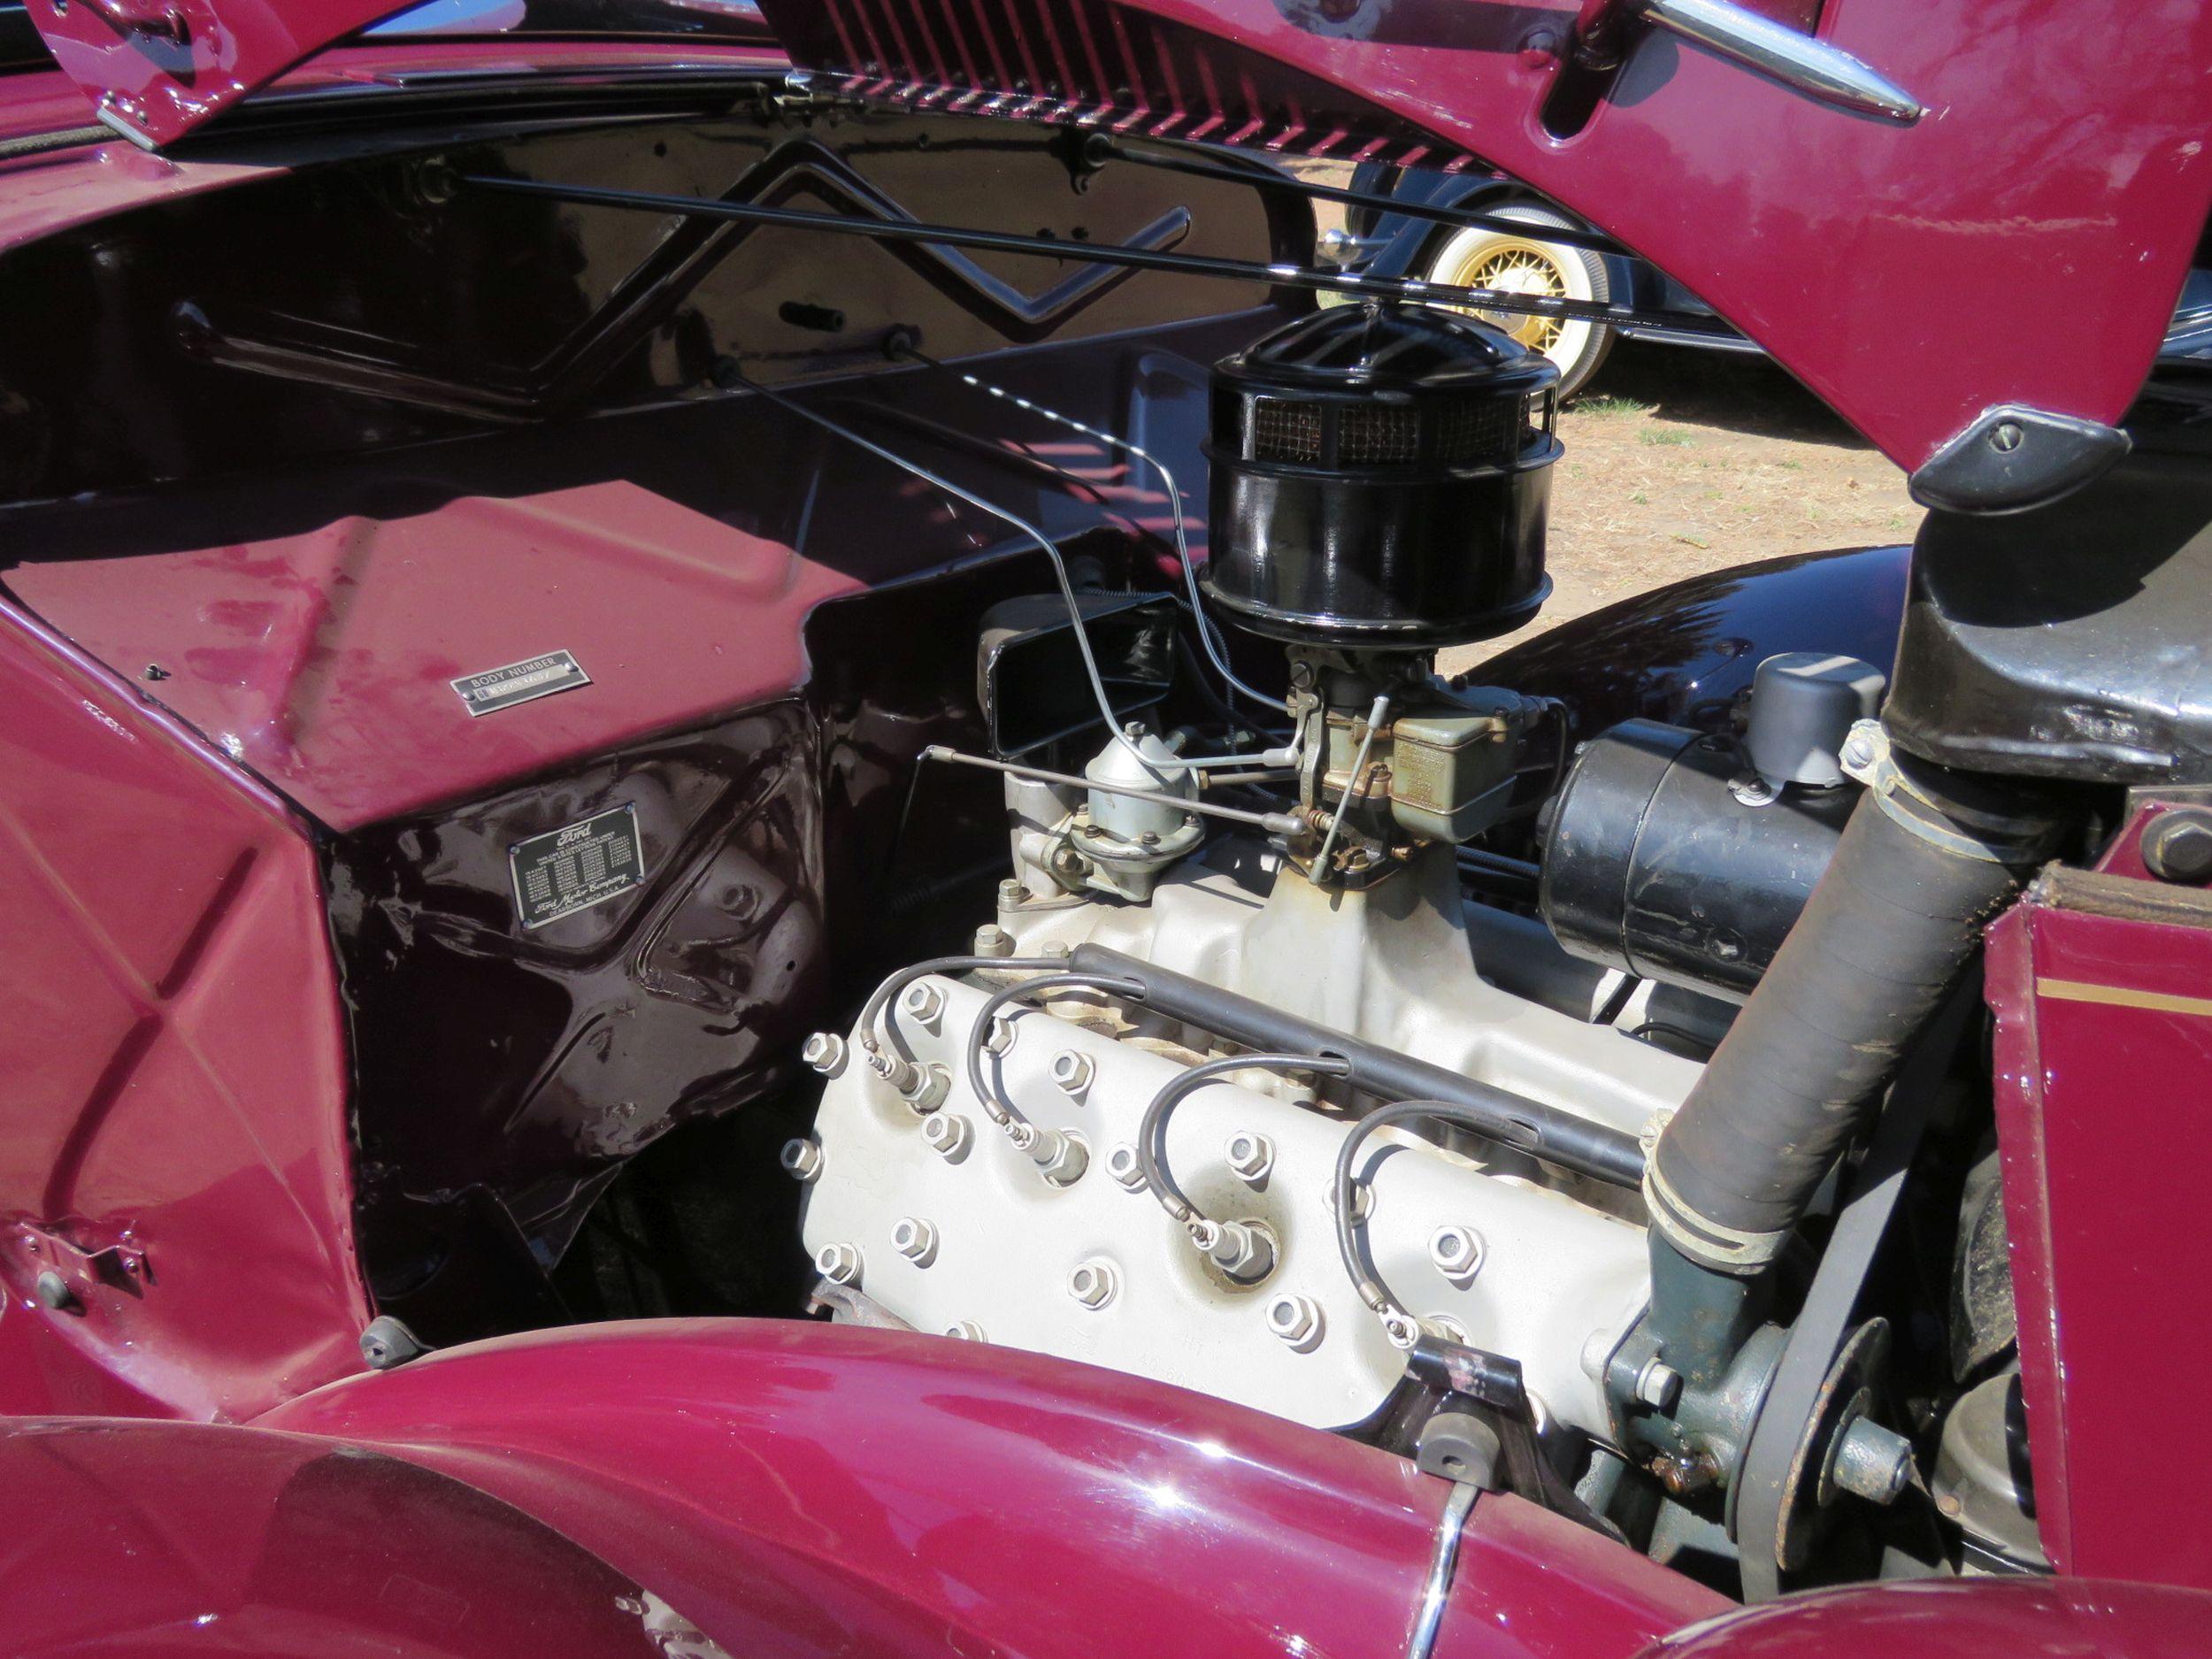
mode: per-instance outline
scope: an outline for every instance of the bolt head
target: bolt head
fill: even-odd
[[[1081,1263],[1071,1271],[1068,1281],[1068,1292],[1081,1306],[1093,1310],[1102,1310],[1113,1302],[1119,1289],[1119,1273],[1114,1264],[1102,1258]]]
[[[927,1118],[922,1126],[923,1139],[932,1148],[949,1160],[956,1160],[964,1155],[971,1142],[972,1128],[967,1118],[951,1112],[937,1112]]]
[[[1121,1142],[1109,1150],[1106,1161],[1107,1172],[1113,1180],[1130,1192],[1141,1192],[1147,1184],[1135,1146]]]
[[[1279,1339],[1297,1351],[1308,1351],[1317,1343],[1323,1333],[1323,1317],[1320,1308],[1311,1298],[1283,1293],[1273,1298],[1267,1305],[1265,1317],[1269,1329]]]
[[[1732,796],[1740,804],[1749,807],[1763,807],[1773,804],[1779,797],[1779,790],[1774,784],[1755,772],[1732,779],[1728,787]]]
[[[939,1241],[938,1231],[933,1224],[925,1219],[909,1217],[895,1223],[891,1232],[891,1242],[897,1254],[918,1265],[927,1265],[934,1259]]]
[[[908,987],[900,999],[900,1010],[915,1021],[933,1029],[943,1011],[945,1004],[943,994],[937,986],[924,979]]]
[[[1848,731],[1839,753],[1839,759],[1846,772],[1856,776],[1873,765],[1878,758],[1881,749],[1881,733],[1878,721],[1870,719],[1855,722]]]
[[[1679,1398],[1684,1384],[1680,1373],[1655,1356],[1647,1361],[1638,1372],[1632,1391],[1638,1401],[1660,1411],[1671,1411]]]
[[[841,1241],[823,1244],[815,1253],[814,1263],[817,1271],[822,1278],[835,1285],[849,1286],[859,1283],[863,1266],[862,1256],[857,1248],[849,1243]]]
[[[1087,1091],[1094,1077],[1095,1064],[1090,1056],[1077,1050],[1063,1050],[1055,1056],[1050,1066],[1050,1075],[1055,1084],[1072,1097],[1080,1098]]]
[[[1439,1228],[1432,1236],[1429,1248],[1432,1263],[1446,1278],[1462,1281],[1471,1278],[1480,1270],[1485,1249],[1479,1234],[1471,1228],[1455,1224]]]
[[[1230,1135],[1225,1147],[1225,1161],[1231,1171],[1248,1183],[1256,1184],[1264,1179],[1271,1169],[1275,1150],[1269,1137],[1254,1132],[1240,1131]]]
[[[1029,896],[1026,889],[1018,879],[1010,878],[1001,881],[998,885],[996,896],[998,907],[1002,912],[1018,909]]]
[[[1005,929],[995,923],[984,925],[977,929],[973,940],[973,954],[979,956],[1007,957],[1013,954],[1015,947],[1013,936]]]
[[[2201,885],[2212,880],[2212,811],[2185,808],[2165,810],[2147,826],[2140,841],[2140,851],[2146,867],[2160,879],[2177,884]]]
[[[2001,421],[1991,432],[1988,438],[1989,447],[2001,453],[2008,453],[2017,450],[2024,440],[2024,432],[2021,426],[2012,421]]]
[[[802,1051],[802,1060],[812,1070],[826,1076],[834,1076],[842,1070],[848,1056],[847,1046],[842,1037],[830,1032],[817,1032],[807,1039]]]
[[[820,1175],[824,1163],[824,1155],[818,1144],[809,1138],[795,1138],[787,1141],[781,1150],[780,1161],[786,1171],[802,1182],[811,1182]]]
[[[1351,1216],[1355,1223],[1365,1223],[1372,1215],[1376,1208],[1376,1201],[1373,1189],[1363,1181],[1356,1181],[1352,1186]],[[1333,1189],[1325,1202],[1332,1216],[1335,1213],[1338,1202],[1337,1193]]]
[[[944,1334],[954,1339],[980,1342],[987,1340],[983,1328],[975,1321],[959,1321],[947,1327]]]
[[[74,1311],[80,1305],[74,1292],[61,1274],[50,1269],[40,1272],[35,1279],[34,1288],[36,1298],[42,1306],[52,1311]]]

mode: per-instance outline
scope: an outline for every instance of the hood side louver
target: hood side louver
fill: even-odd
[[[833,78],[834,88],[869,99],[937,111],[1091,127],[1122,135],[1228,144],[1288,156],[1382,162],[1454,171],[1478,165],[1474,158],[1329,83],[1210,35],[1105,0],[762,0],[762,11],[796,64]]]

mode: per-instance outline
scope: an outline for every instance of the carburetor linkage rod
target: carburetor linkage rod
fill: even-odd
[[[919,758],[975,767],[1015,776],[1170,806],[1189,812],[1251,826],[1277,835],[1296,834],[1302,826],[1302,820],[1293,814],[1262,812],[1193,800],[1168,793],[1094,781],[1087,778],[1030,765],[975,756],[941,745],[930,745],[920,751]]]
[[[1083,943],[1071,952],[1070,965],[1078,971],[1134,979],[1144,986],[1147,1010],[1263,1052],[1340,1057],[1350,1064],[1346,1075],[1356,1088],[1388,1101],[1430,1100],[1455,1108],[1455,1118],[1486,1137],[1554,1164],[1611,1184],[1637,1188],[1641,1183],[1645,1158],[1635,1137],[1552,1106],[1324,1026],[1305,1018],[1096,944]]]

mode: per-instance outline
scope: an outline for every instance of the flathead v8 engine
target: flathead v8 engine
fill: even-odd
[[[1541,699],[1437,679],[1434,650],[1510,631],[1541,604],[1556,370],[1481,321],[1432,310],[1321,311],[1218,366],[1212,392],[1210,557],[1195,635],[1219,687],[1223,721],[1164,730],[1111,659],[1100,603],[1069,590],[1054,626],[1019,635],[1089,681],[1098,718],[1075,741],[932,758],[1002,773],[1011,864],[968,955],[913,964],[882,984],[849,1032],[817,1035],[807,1057],[827,1080],[814,1134],[786,1148],[785,1166],[807,1186],[804,1238],[834,1314],[1040,1350],[1161,1379],[1322,1427],[1385,1421],[1415,1358],[1438,1351],[1493,1370],[1534,1431],[1598,1448],[1625,1444],[1624,1413],[1674,1407],[1682,1379],[1630,1340],[1653,1297],[1642,1179],[1645,1155],[1802,904],[1857,792],[1838,760],[1853,722],[1872,713],[1880,675],[1843,660],[1778,658],[1763,668],[1740,742],[1636,721],[1568,753],[1565,711]],[[1281,693],[1246,683],[1207,611],[1285,649]],[[1542,803],[1543,871],[1470,844]],[[1003,628],[986,641],[984,700],[1009,645]]]

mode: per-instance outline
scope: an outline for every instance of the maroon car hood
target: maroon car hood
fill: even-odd
[[[1911,124],[1842,111],[1663,33],[1629,33],[1624,67],[1584,120],[1548,113],[1579,6],[1539,0],[765,0],[764,8],[795,60],[878,98],[1351,158],[1481,159],[1513,173],[1598,224],[1699,293],[1902,465],[1917,469],[1997,404],[2097,424],[2117,420],[2148,371],[2211,204],[2212,10],[2190,0],[2096,6],[2072,0],[1826,0],[1820,34],[1910,93],[1926,111]],[[55,57],[114,123],[157,144],[178,138],[311,53],[396,9],[385,0],[30,0]]]

